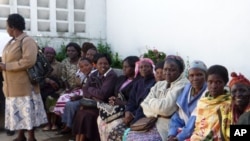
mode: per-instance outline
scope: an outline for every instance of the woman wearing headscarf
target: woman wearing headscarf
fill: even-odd
[[[38,50],[36,42],[24,32],[25,28],[25,21],[23,17],[19,14],[14,13],[8,16],[6,24],[6,29],[9,35],[13,38],[8,42],[3,51],[2,56],[2,62],[0,62],[0,69],[3,73],[3,79],[4,77],[3,86],[3,91],[6,98],[5,113],[5,125],[6,129],[12,130],[18,130],[18,137],[13,141],[26,141],[25,132],[27,129],[28,135],[28,141],[36,141],[35,135],[34,128],[39,126],[47,122],[47,117],[44,108],[40,92],[39,84],[31,84],[27,71],[27,69],[31,67],[35,64],[37,57],[37,52]]]
[[[175,113],[171,118],[169,125],[168,136],[168,141],[174,141],[179,140],[177,141],[182,141],[189,138],[191,135],[194,129],[195,120],[195,116],[191,115],[194,110],[196,107],[198,101],[201,97],[203,93],[206,89],[207,87],[206,83],[206,79],[207,67],[202,61],[196,60],[190,64],[190,68],[188,70],[188,78],[190,82],[190,83],[187,84],[182,92],[178,97],[176,103],[178,107],[178,109]]]
[[[131,124],[135,122],[139,119],[145,116],[140,105],[143,100],[145,99],[149,92],[151,88],[155,83],[154,75],[153,70],[154,72],[154,64],[152,60],[148,58],[141,58],[140,61],[136,62],[135,72],[135,76],[136,75],[140,74],[141,76],[133,85],[132,89],[129,94],[129,98],[125,109],[125,115],[121,124],[117,125],[117,127],[112,130],[108,138],[109,141],[121,141],[124,132],[129,126]]]
[[[202,98],[198,101],[197,106],[194,112],[195,117],[196,115],[195,127],[194,131],[191,136],[190,140],[193,141],[215,141],[222,140],[221,133],[221,127],[219,122],[219,118],[217,112],[220,107],[226,107],[230,105],[231,103],[231,96],[228,92],[228,91],[224,89],[228,81],[228,72],[227,70],[224,66],[220,65],[213,65],[208,69],[207,74],[207,84],[208,90]]]
[[[229,81],[229,86],[232,97],[232,104],[227,107],[221,107],[218,112],[220,122],[222,129],[221,128],[222,134],[222,136],[224,140],[229,140],[230,130],[230,125],[235,124],[238,122],[240,116],[244,113],[250,111],[250,81],[241,74],[238,75],[234,72],[232,72],[231,75],[232,78],[230,82]]]
[[[47,114],[48,119],[48,123],[43,129],[43,131],[52,130],[57,130],[58,128],[56,124],[58,122],[56,122],[58,118],[53,112],[53,109],[55,105],[56,101],[59,96],[56,92],[60,89],[62,88],[62,82],[61,77],[62,71],[61,73],[62,67],[62,66],[60,62],[59,62],[55,59],[56,53],[56,51],[51,47],[44,47],[43,50],[43,52],[46,58],[49,62],[53,69],[53,70],[50,75],[45,78],[45,82],[42,84],[40,84],[41,95],[44,103]]]
[[[163,69],[163,74],[165,78],[165,81],[160,81],[155,84],[151,89],[149,93],[142,103],[140,104],[146,117],[156,117],[158,118],[155,124],[155,126],[148,131],[146,132],[134,131],[130,131],[128,132],[127,141],[139,141],[143,140],[150,141],[165,141],[167,138],[168,124],[170,119],[173,114],[177,109],[176,100],[178,96],[179,95],[180,95],[184,87],[188,82],[183,72],[184,72],[185,67],[183,59],[180,56],[170,55],[166,57]]]

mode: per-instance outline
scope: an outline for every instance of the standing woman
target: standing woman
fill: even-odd
[[[5,47],[3,51],[2,61],[0,64],[0,68],[3,72],[4,81],[3,84],[3,90],[6,98],[5,121],[5,128],[12,130],[19,130],[18,137],[13,141],[26,141],[26,138],[24,132],[26,129],[28,132],[28,141],[36,141],[34,131],[34,127],[37,127],[47,122],[46,112],[45,112],[42,100],[40,93],[39,84],[32,85],[30,81],[27,73],[27,69],[34,65],[36,60],[37,52],[38,50],[37,45],[33,39],[23,32],[25,29],[25,23],[24,19],[21,15],[17,14],[10,14],[8,17],[6,26],[8,34],[13,38]],[[21,48],[20,46],[22,38],[23,39]]]

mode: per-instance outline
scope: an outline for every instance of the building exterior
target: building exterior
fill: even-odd
[[[86,41],[90,41],[96,43],[100,40],[106,40],[106,13],[105,0],[0,0],[0,32],[6,32],[5,28],[6,24],[6,20],[9,14],[14,13],[18,13],[24,16],[26,23],[26,32],[32,36],[36,39],[40,46],[44,46],[48,45],[57,48],[64,44],[68,43],[70,41],[74,41],[80,44]]]

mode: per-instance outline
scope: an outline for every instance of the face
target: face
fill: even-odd
[[[67,52],[67,56],[71,59],[75,59],[74,58],[78,57],[78,53],[76,49],[72,46],[69,46],[67,49],[66,54]]]
[[[160,81],[164,80],[163,69],[159,68],[155,70],[155,79],[156,81]]]
[[[128,62],[126,61],[124,61],[123,64],[123,72],[126,77],[129,77],[134,76],[134,69],[131,67],[130,66]]]
[[[78,63],[80,71],[86,75],[90,73],[92,69],[92,65],[89,61],[85,60],[80,60],[82,61],[78,61],[80,62]]]
[[[139,71],[142,77],[145,77],[151,75],[149,74],[153,74],[153,69],[151,64],[145,61],[142,61],[139,66]]]
[[[10,28],[7,21],[6,22],[6,31],[8,32],[9,36],[14,37],[14,28]]]
[[[206,80],[206,76],[205,72],[200,69],[194,68],[192,70],[191,68],[188,72],[188,78],[193,88],[197,90],[198,91],[202,89],[203,85],[204,84]]]
[[[173,82],[174,81],[181,75],[180,70],[178,66],[175,62],[171,61],[166,61],[163,68],[163,76],[164,76],[166,81],[169,83]]]
[[[86,54],[86,58],[90,59],[92,62],[94,58],[94,56],[97,52],[95,50],[91,49],[89,49]]]
[[[250,98],[250,93],[249,86],[243,84],[237,83],[235,84],[231,87],[231,95],[232,93],[234,103],[240,107],[244,108],[244,107],[248,105]]]
[[[210,74],[212,75],[208,75],[207,81],[208,87],[209,92],[211,96],[215,98],[216,97],[222,94],[223,94],[224,90],[225,83],[222,78],[222,77],[216,74]]]
[[[104,57],[100,58],[97,60],[96,67],[100,75],[101,75],[105,74],[110,67],[108,60]]]
[[[46,51],[45,49],[44,54],[46,58],[49,62],[53,62],[53,61],[55,57],[55,53],[51,51],[47,50]]]

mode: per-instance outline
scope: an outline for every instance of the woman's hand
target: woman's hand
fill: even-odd
[[[83,97],[81,96],[77,95],[69,98],[71,99],[69,100],[74,101],[79,100]]]
[[[174,136],[169,136],[167,140],[168,141],[178,141],[178,139]]]
[[[113,106],[116,105],[124,105],[123,101],[116,97],[113,96],[109,98],[109,104]]]
[[[126,125],[130,125],[129,124],[133,119],[134,117],[132,113],[128,111],[125,112],[125,117],[124,117],[123,121]]]
[[[53,87],[53,89],[57,90],[58,88],[59,90],[59,86],[54,80],[50,79],[49,79],[48,83]]]

